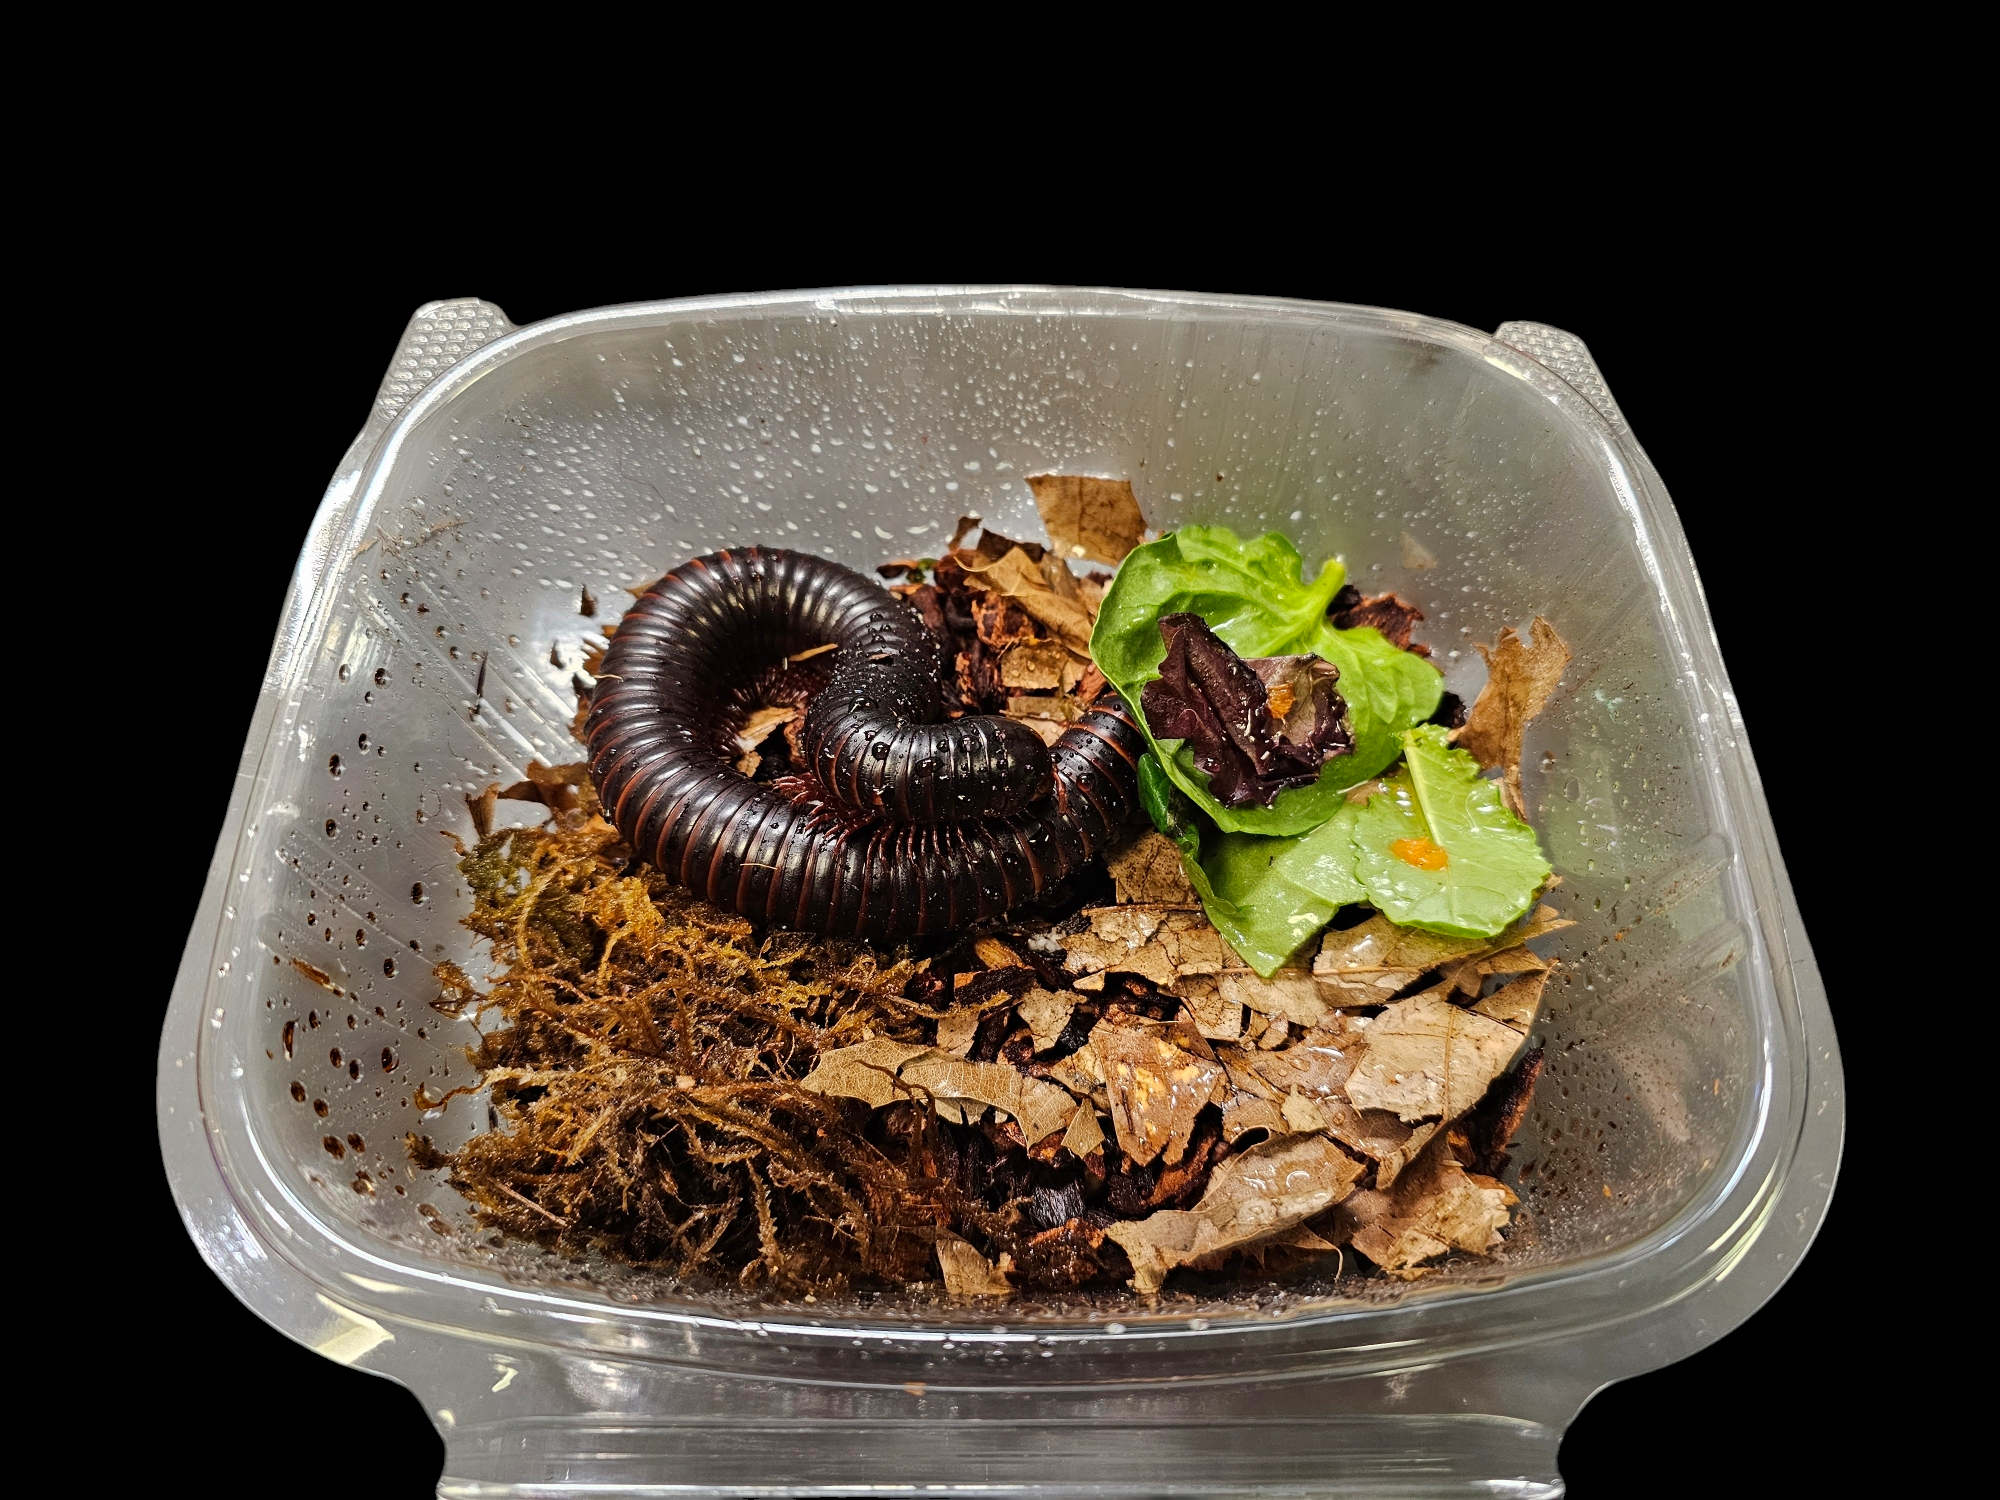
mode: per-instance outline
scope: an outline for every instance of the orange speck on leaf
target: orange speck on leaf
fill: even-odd
[[[1390,846],[1390,852],[1406,864],[1428,871],[1444,870],[1449,862],[1448,852],[1427,837],[1397,839]]]

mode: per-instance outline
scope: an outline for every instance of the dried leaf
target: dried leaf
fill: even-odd
[[[939,1020],[937,1028],[937,1049],[953,1057],[964,1058],[975,1041],[984,1012],[974,1006],[954,1010]]]
[[[1006,649],[999,663],[999,679],[1005,687],[1039,691],[1059,690],[1063,687],[1065,674],[1073,664],[1070,651],[1057,640],[1016,643]]]
[[[1329,1123],[1316,1103],[1308,1099],[1295,1088],[1284,1100],[1281,1109],[1281,1115],[1288,1129],[1297,1133],[1302,1133],[1327,1130]]]
[[[1079,1159],[1087,1158],[1094,1152],[1101,1150],[1105,1143],[1105,1138],[1094,1109],[1085,1103],[1076,1109],[1063,1139],[1062,1146]]]
[[[1450,937],[1397,926],[1379,913],[1353,928],[1328,932],[1311,969],[1323,995],[1336,1005],[1368,1006],[1385,1004],[1429,971],[1490,954],[1510,953],[1531,939],[1575,924],[1543,904],[1491,939]]]
[[[1227,998],[1221,992],[1219,979],[1214,976],[1190,976],[1176,980],[1176,991],[1184,1003],[1185,1013],[1193,1019],[1199,1035],[1209,1040],[1234,1041],[1243,1035],[1244,1007],[1240,1001]]]
[[[1454,1249],[1484,1254],[1497,1246],[1517,1198],[1505,1185],[1490,1177],[1467,1174],[1450,1152],[1437,1148],[1424,1153],[1389,1189],[1356,1193],[1338,1208],[1333,1237],[1346,1241],[1386,1271],[1402,1272]]]
[[[1112,480],[1083,476],[1036,475],[1027,478],[1048,535],[1063,558],[1085,558],[1117,565],[1144,538],[1146,525],[1128,479]]]
[[[1395,647],[1426,657],[1430,655],[1429,647],[1412,643],[1412,627],[1426,619],[1422,611],[1393,593],[1364,598],[1352,585],[1346,585],[1336,596],[1329,612],[1333,624],[1339,629],[1374,628]]]
[[[1138,973],[1164,990],[1185,974],[1218,974],[1233,958],[1217,932],[1198,911],[1135,906],[1087,909],[1091,931],[1067,938],[1065,964],[1070,973],[1085,976],[1076,983],[1078,989],[1101,988],[1104,973]]]
[[[897,1084],[896,1073],[907,1061],[934,1053],[931,1047],[897,1042],[877,1037],[853,1046],[827,1050],[800,1086],[811,1091],[832,1096],[856,1098],[878,1109],[900,1098],[909,1098],[910,1090]]]
[[[732,739],[739,755],[735,768],[743,775],[753,775],[762,761],[757,749],[774,731],[801,717],[802,712],[797,706],[781,707],[765,706],[754,711]]]
[[[947,1293],[954,1296],[1009,1296],[1015,1290],[1007,1280],[1003,1269],[998,1268],[969,1243],[952,1236],[940,1235],[935,1246],[937,1257]],[[1003,1255],[1003,1265],[1010,1259]]]
[[[1037,1051],[1046,1051],[1056,1045],[1075,1008],[1075,999],[1036,988],[1017,1003],[1016,1009],[1020,1019],[1028,1025]]]
[[[1243,1135],[1252,1130],[1262,1129],[1275,1137],[1289,1132],[1279,1105],[1247,1092],[1239,1092],[1232,1095],[1221,1107],[1224,1139],[1232,1146]]]
[[[1406,530],[1401,535],[1401,559],[1403,567],[1415,570],[1433,570],[1439,563],[1434,554]]]
[[[1123,850],[1107,860],[1107,869],[1113,879],[1117,902],[1121,904],[1143,904],[1194,907],[1200,904],[1186,873],[1178,846],[1161,834],[1150,829]]]
[[[1075,1099],[1059,1086],[1025,1075],[1005,1063],[974,1063],[940,1055],[912,1059],[899,1070],[900,1082],[926,1091],[939,1100],[968,1100],[992,1106],[1018,1118],[1025,1141],[1032,1145],[1065,1128],[1076,1105]]]
[[[1110,1096],[1104,1091],[1105,1079],[1104,1068],[1093,1047],[1087,1043],[1069,1056],[1047,1064],[1046,1074],[1079,1098],[1102,1096],[1108,1113]]]
[[[1102,1066],[1111,1103],[1111,1116],[1119,1146],[1134,1161],[1144,1166],[1160,1156],[1169,1166],[1180,1161],[1193,1134],[1197,1114],[1209,1101],[1224,1072],[1219,1064],[1196,1056],[1155,1032],[1100,1022],[1092,1030],[1090,1044]]]
[[[1512,628],[1503,629],[1495,648],[1478,647],[1488,666],[1488,680],[1472,706],[1466,724],[1451,735],[1452,743],[1474,755],[1485,769],[1502,768],[1508,801],[1519,816],[1527,817],[1518,771],[1522,742],[1527,724],[1539,713],[1555,689],[1571,653],[1548,620],[1537,615],[1531,624],[1530,641],[1525,644]]]
[[[1124,1247],[1136,1273],[1129,1284],[1142,1295],[1156,1291],[1173,1268],[1198,1262],[1213,1263],[1232,1252],[1282,1233],[1340,1203],[1351,1193],[1363,1169],[1322,1135],[1264,1142],[1218,1164],[1200,1201],[1193,1210],[1161,1210],[1143,1220],[1119,1222],[1107,1227],[1105,1235]]]
[[[1046,720],[1061,724],[1075,721],[1082,713],[1082,707],[1072,696],[1064,694],[1042,695],[1022,694],[1009,699],[1005,709],[1007,717],[1028,720]]]
[[[990,561],[973,553],[959,552],[953,558],[963,570],[969,587],[1010,598],[1062,643],[1087,657],[1093,618],[1080,597],[1066,597],[1053,590],[1040,567],[1021,546],[1013,546],[1003,557]]]
[[[1330,1010],[1311,974],[1300,969],[1279,969],[1268,980],[1251,971],[1224,971],[1218,978],[1220,995],[1226,1001],[1247,1006],[1254,1011],[1287,1020],[1308,1031],[1329,1021]]]
[[[1405,1123],[1427,1118],[1454,1119],[1474,1105],[1509,1064],[1522,1042],[1519,1032],[1485,1016],[1454,1005],[1437,993],[1428,991],[1386,1008],[1366,1029],[1365,1048],[1343,1085],[1348,1099],[1359,1108],[1393,1110]]]
[[[1474,1012],[1493,1019],[1524,1035],[1532,1028],[1540,1007],[1542,996],[1551,975],[1545,970],[1526,974],[1501,988],[1471,1007]]]

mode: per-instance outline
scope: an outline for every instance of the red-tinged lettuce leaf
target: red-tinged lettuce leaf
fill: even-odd
[[[1339,668],[1314,655],[1292,655],[1250,664],[1236,654],[1193,612],[1164,615],[1157,624],[1166,649],[1157,679],[1144,686],[1141,706],[1155,740],[1185,740],[1197,767],[1209,777],[1209,792],[1226,807],[1270,806],[1284,789],[1314,785],[1326,760],[1350,752],[1354,744],[1345,702],[1336,688]],[[1284,713],[1273,713],[1273,691]]]

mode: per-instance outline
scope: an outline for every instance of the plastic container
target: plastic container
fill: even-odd
[[[158,1115],[168,1171],[193,1238],[236,1295],[291,1338],[412,1387],[446,1439],[445,1495],[703,1492],[872,1493],[934,1484],[972,1492],[1558,1494],[1557,1442],[1581,1403],[1605,1383],[1679,1358],[1748,1317],[1794,1267],[1824,1215],[1841,1147],[1842,1078],[1827,1008],[1673,507],[1578,340],[1537,324],[1506,324],[1495,337],[1421,317],[1354,307],[1115,291],[912,289],[710,299],[586,312],[517,331],[489,304],[446,301],[419,310],[366,426],[327,492],[302,555],[162,1038]],[[438,957],[478,967],[446,831],[470,826],[461,796],[538,758],[567,760],[584,589],[615,619],[626,587],[719,545],[778,542],[861,566],[934,547],[959,511],[1035,535],[1027,472],[1129,475],[1156,526],[1201,520],[1288,531],[1312,562],[1338,550],[1359,582],[1417,600],[1453,688],[1469,695],[1483,678],[1472,643],[1546,613],[1577,652],[1556,701],[1533,726],[1523,773],[1531,808],[1565,882],[1567,982],[1553,987],[1541,1029],[1552,1061],[1514,1160],[1523,1206],[1500,1254],[1367,1299],[1267,1287],[1215,1304],[1114,1296],[1059,1317],[1010,1303],[945,1306],[889,1296],[848,1306],[691,1299],[636,1273],[492,1241],[442,1182],[410,1168],[400,1142],[414,1128],[453,1144],[486,1122],[476,1097],[422,1120],[412,1090],[466,1083],[468,1027],[426,1008]]]

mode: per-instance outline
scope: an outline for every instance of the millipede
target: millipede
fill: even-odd
[[[998,716],[948,716],[941,646],[915,609],[868,578],[822,558],[781,549],[750,547],[705,555],[676,568],[647,588],[616,628],[600,669],[586,724],[591,772],[606,810],[635,853],[697,896],[772,925],[847,937],[883,939],[961,928],[1037,900],[1110,846],[1137,811],[1137,766],[1144,740],[1117,692],[1107,687],[1050,745],[1024,723]],[[761,783],[737,770],[730,735],[756,674],[827,645],[831,673],[807,705],[800,737],[804,766]]]

